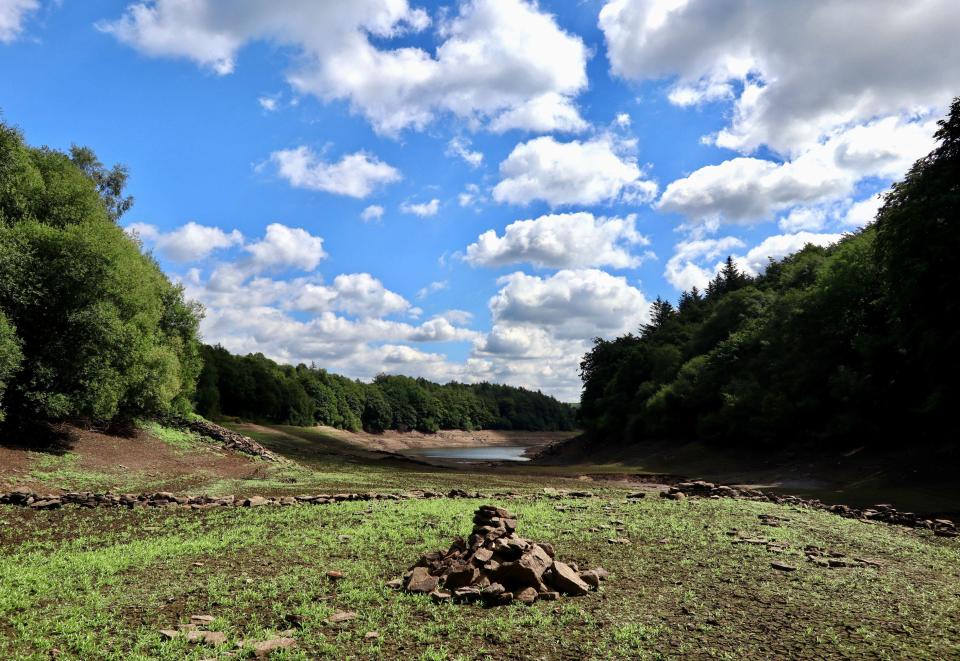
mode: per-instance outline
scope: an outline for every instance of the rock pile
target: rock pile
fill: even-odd
[[[488,605],[501,605],[516,601],[530,604],[537,600],[557,600],[561,594],[576,596],[598,589],[601,580],[605,580],[609,574],[601,568],[579,572],[577,565],[556,560],[553,545],[543,542],[533,542],[516,535],[517,520],[514,514],[502,508],[484,504],[477,510],[473,518],[474,528],[468,540],[457,538],[448,550],[426,553],[402,579],[391,582],[393,587],[403,587],[407,592],[429,594],[435,601],[480,601]]]
[[[252,439],[239,433],[205,420],[189,420],[181,418],[176,418],[170,422],[179,427],[187,429],[218,441],[225,448],[274,462],[282,462],[281,458]]]
[[[802,506],[831,512],[843,517],[927,529],[942,537],[960,537],[960,531],[954,521],[947,519],[923,517],[914,513],[898,511],[890,504],[879,504],[871,508],[856,508],[845,505],[828,505],[817,499],[804,499],[794,496],[765,493],[751,488],[717,485],[701,480],[686,482],[681,482],[660,493],[662,497],[675,500],[682,500],[687,497],[717,498],[724,497]]]

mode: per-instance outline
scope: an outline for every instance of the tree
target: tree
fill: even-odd
[[[196,337],[200,309],[184,300],[182,290],[170,283],[157,264],[116,223],[116,219],[129,205],[122,188],[127,176],[122,168],[105,171],[90,150],[74,150],[76,161],[59,151],[29,148],[17,131],[0,123],[0,309],[18,336],[23,358],[9,376],[4,401],[9,418],[21,421],[83,417],[100,421],[186,409],[201,365]]]

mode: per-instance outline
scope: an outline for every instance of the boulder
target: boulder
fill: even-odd
[[[406,587],[407,591],[415,593],[429,593],[433,591],[437,588],[439,581],[438,577],[430,575],[429,570],[425,567],[419,566],[414,568],[410,577],[407,582]]]
[[[522,603],[531,604],[535,602],[539,593],[534,587],[528,587],[521,590],[514,595],[514,599]]]
[[[586,594],[589,590],[589,587],[570,566],[562,562],[554,561],[552,568],[552,573],[551,578],[552,584],[559,592],[575,596]]]

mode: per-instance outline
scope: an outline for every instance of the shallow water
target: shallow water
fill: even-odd
[[[465,462],[488,461],[513,461],[522,462],[531,459],[523,454],[531,446],[489,446],[487,447],[441,447],[406,450],[404,454],[417,457],[449,460]]]

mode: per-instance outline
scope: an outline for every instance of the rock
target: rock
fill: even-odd
[[[626,538],[611,538],[607,540],[609,544],[622,545],[627,545],[632,544],[630,540]]]
[[[529,587],[521,590],[514,595],[514,599],[526,604],[531,604],[535,602],[538,596],[538,592],[534,587]]]
[[[444,586],[448,589],[454,589],[470,585],[479,579],[480,573],[476,566],[470,565],[462,565],[455,568],[448,573],[444,580]]]
[[[601,581],[606,581],[609,577],[609,572],[605,569],[601,567],[597,567],[590,570],[595,573]]]
[[[225,644],[227,640],[227,638],[225,634],[221,632],[199,631],[191,631],[186,634],[188,642],[196,644],[196,643],[200,643],[211,646],[217,646]]]
[[[589,587],[577,574],[571,567],[562,562],[554,561],[552,568],[552,573],[551,577],[552,585],[560,592],[576,596],[585,594],[589,591]]]
[[[368,641],[376,640],[380,638],[379,632],[375,631],[369,631],[364,634],[364,639]]]
[[[493,558],[493,550],[486,548],[479,548],[474,554],[473,559],[480,564],[484,564]]]
[[[254,654],[256,658],[266,658],[275,651],[281,649],[288,649],[296,646],[296,639],[288,637],[279,637],[263,641],[253,643]]]
[[[404,586],[404,582],[402,578],[391,579],[391,580],[387,581],[385,585],[389,588],[394,589],[402,589]]]
[[[439,603],[451,600],[452,596],[451,592],[438,590],[435,590],[429,593],[429,595],[434,602]]]
[[[594,589],[598,589],[600,584],[600,578],[598,574],[591,570],[579,572],[578,576],[582,581],[590,586]]]
[[[329,624],[338,624],[352,620],[357,617],[357,613],[352,611],[341,611],[337,610],[325,620]]]
[[[248,507],[255,507],[267,505],[269,501],[265,498],[261,496],[255,496],[248,498],[244,499],[241,506]]]
[[[462,587],[453,591],[453,597],[461,601],[469,601],[480,597],[480,589],[475,587]]]
[[[539,594],[539,599],[545,601],[554,601],[559,599],[560,594],[555,591],[548,591]]]
[[[627,499],[633,500],[642,499],[646,497],[646,492],[635,492],[635,493],[628,494]]]
[[[676,501],[684,501],[687,497],[685,493],[681,491],[671,493],[667,493],[666,498]]]
[[[427,567],[415,567],[406,585],[407,591],[415,593],[429,593],[436,589],[439,582],[439,577],[431,576]]]
[[[191,623],[198,625],[208,625],[212,623],[215,619],[215,617],[210,615],[191,615],[190,618]]]
[[[779,561],[771,562],[771,567],[780,571],[789,572],[797,571],[797,567]]]
[[[336,570],[332,570],[327,572],[327,577],[332,580],[335,581],[342,579],[344,576],[343,572]]]
[[[158,631],[162,636],[169,640],[175,639],[181,635],[181,632],[177,630],[167,629],[163,629]]]

